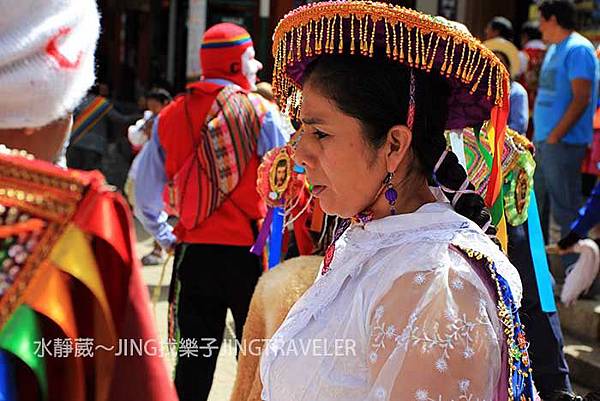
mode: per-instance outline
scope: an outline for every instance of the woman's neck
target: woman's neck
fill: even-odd
[[[404,214],[414,212],[427,203],[431,203],[436,201],[436,199],[429,189],[426,180],[421,181],[409,180],[394,186],[398,193],[398,198],[394,205],[395,214]],[[385,190],[383,190],[371,208],[373,215],[373,220],[379,219],[391,215],[391,206],[384,195]]]

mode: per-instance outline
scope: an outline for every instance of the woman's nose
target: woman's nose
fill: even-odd
[[[307,139],[304,135],[304,130],[301,128],[296,132],[292,138],[292,146],[294,150],[294,156],[293,156],[295,163],[304,167],[308,166],[309,154],[306,143]]]

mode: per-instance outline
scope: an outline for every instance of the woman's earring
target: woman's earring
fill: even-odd
[[[392,183],[393,173],[388,173],[383,183],[386,185],[385,197],[388,202],[390,206],[390,210],[392,215],[396,214],[395,204],[398,198],[398,194]]]

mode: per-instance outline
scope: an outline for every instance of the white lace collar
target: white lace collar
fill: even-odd
[[[434,202],[424,204],[414,212],[405,214],[392,215],[366,223],[363,228],[367,231],[379,233],[391,233],[399,231],[415,230],[446,223],[455,223],[467,220],[455,212],[450,204],[446,202]]]
[[[522,296],[522,286],[519,274],[515,268],[508,260],[506,256],[497,245],[490,241],[477,224],[456,212],[448,202],[440,201],[426,204],[413,213],[390,216],[370,222],[362,226],[356,226],[348,230],[346,241],[348,242],[347,246],[357,248],[364,252],[372,251],[412,241],[447,241],[466,249],[471,249],[492,258],[495,262],[497,270],[509,283],[516,304],[520,307]],[[355,275],[356,271],[350,271],[349,275]]]
[[[358,248],[365,250],[374,250],[384,248],[412,240],[416,241],[424,237],[438,238],[442,241],[450,241],[458,229],[467,229],[481,232],[478,226],[473,222],[455,212],[450,204],[446,202],[435,202],[423,205],[415,212],[390,216],[375,220],[368,223],[351,226],[337,242],[343,247]]]

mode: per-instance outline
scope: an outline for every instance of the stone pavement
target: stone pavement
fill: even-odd
[[[166,343],[168,339],[167,332],[168,334],[167,318],[168,310],[168,288],[171,277],[172,267],[172,259],[168,264],[161,285],[160,280],[162,265],[158,266],[142,266],[142,274],[145,282],[149,288],[151,299],[157,286],[159,287],[159,300],[154,311],[156,323],[162,343]],[[217,362],[217,366],[212,389],[208,401],[228,401],[234,384],[236,369],[235,349],[233,341],[225,341]],[[143,230],[140,224],[136,222],[136,232],[138,240],[136,246],[137,257],[141,257],[151,251],[152,247],[152,240]],[[227,321],[227,325],[225,335],[225,339],[233,339],[233,320],[231,314],[228,312]],[[166,362],[170,372],[174,372],[175,353],[167,354]]]
[[[570,377],[576,392],[583,395],[590,391],[600,391],[600,297],[596,296],[585,299],[580,299],[573,305],[568,308],[559,302],[559,294],[564,280],[565,270],[558,255],[549,255],[550,269],[556,281],[555,293],[560,320],[564,338],[564,352],[570,371]],[[551,222],[550,242],[555,243],[561,238],[558,226],[553,222]],[[590,232],[590,236],[600,237],[599,232]]]

